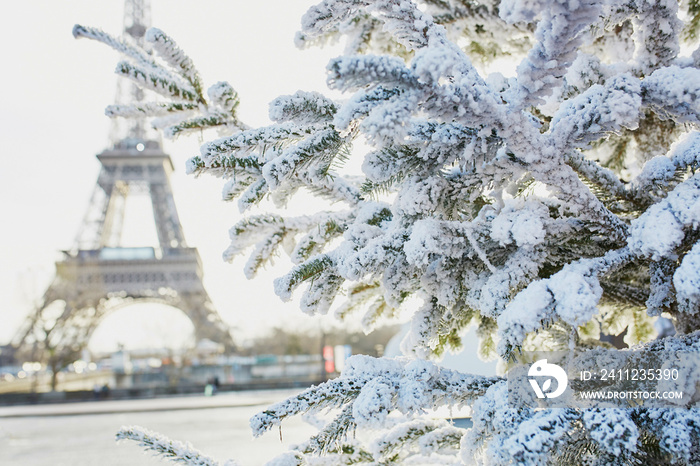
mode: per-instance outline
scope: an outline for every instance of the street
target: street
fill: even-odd
[[[0,465],[47,466],[74,466],[161,465],[170,463],[146,453],[135,443],[128,441],[116,442],[113,437],[122,425],[139,425],[177,440],[189,442],[198,450],[221,463],[228,459],[234,459],[244,466],[261,465],[289,447],[308,438],[316,430],[297,417],[283,422],[281,444],[279,431],[275,430],[258,439],[253,439],[248,423],[249,418],[269,405],[297,392],[293,390],[278,390],[234,393],[222,393],[212,397],[198,396],[147,400],[111,401],[31,406],[0,407]]]

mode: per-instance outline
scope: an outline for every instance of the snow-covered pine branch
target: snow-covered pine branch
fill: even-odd
[[[118,75],[130,79],[139,86],[145,89],[149,90],[176,101],[196,102],[198,98],[195,90],[188,84],[171,75],[164,73],[162,69],[154,67],[142,67],[137,64],[131,63],[127,61],[118,62],[115,72]]]
[[[403,461],[492,464],[616,464],[645,462],[698,463],[699,418],[690,401],[679,408],[587,409],[540,410],[508,403],[506,381],[447,371],[428,361],[460,348],[465,330],[476,326],[480,357],[502,357],[504,365],[521,350],[570,350],[595,358],[606,336],[622,335],[640,365],[656,350],[700,352],[700,174],[700,50],[696,43],[700,12],[697,1],[490,0],[478,3],[465,0],[324,0],[306,12],[296,42],[301,48],[346,38],[346,53],[326,66],[328,87],[348,95],[341,103],[307,90],[276,98],[270,105],[270,126],[250,128],[236,116],[239,97],[231,85],[221,82],[209,88],[207,103],[191,60],[160,30],[149,32],[157,46],[160,62],[94,30],[81,27],[76,34],[102,41],[128,55],[123,73],[166,95],[167,103],[109,109],[113,116],[183,114],[179,120],[156,122],[170,135],[214,126],[224,131],[187,162],[188,173],[224,178],[223,198],[245,213],[269,199],[279,208],[295,203],[297,191],[305,190],[339,205],[295,218],[255,212],[232,227],[225,261],[247,253],[246,274],[251,277],[282,249],[292,256],[293,268],[275,283],[276,293],[285,301],[300,293],[303,312],[358,319],[368,332],[382,319],[409,313],[410,325],[402,346],[406,359],[354,358],[340,377],[273,406],[251,420],[257,436],[292,415],[331,409],[334,418],[312,439],[277,460],[279,464],[337,464]],[[473,427],[465,430],[428,418],[426,411],[463,404],[471,406]],[[484,73],[483,65],[505,56],[519,63],[513,76]],[[653,323],[661,316],[674,322],[676,334],[657,341]],[[700,371],[685,367],[684,384],[694,394]],[[347,159],[361,160],[362,176],[345,174]],[[351,435],[371,430],[372,442]]]
[[[152,44],[153,48],[164,61],[182,75],[192,87],[195,91],[198,97],[198,101],[204,102],[201,80],[199,74],[192,61],[177,45],[170,37],[161,30],[156,28],[150,28],[145,37],[146,41]]]
[[[385,418],[394,410],[405,414],[420,413],[432,408],[437,403],[457,407],[484,394],[487,388],[501,380],[497,377],[487,377],[466,375],[437,366],[427,361],[398,359],[394,360],[373,358],[358,355],[348,359],[346,369],[340,377],[320,386],[311,388],[294,397],[270,407],[252,418],[251,423],[254,435],[258,436],[275,426],[279,425],[284,418],[306,412],[316,412],[331,408],[342,408],[349,404],[352,408],[352,418],[347,421],[359,426],[380,426]]]
[[[159,95],[163,101],[145,103],[134,105],[112,105],[107,108],[106,114],[111,117],[159,117],[152,120],[153,127],[161,131],[168,137],[173,139],[181,135],[210,128],[216,128],[220,130],[239,131],[247,129],[238,119],[235,111],[239,102],[238,95],[231,85],[225,82],[218,82],[208,89],[209,103],[204,95],[202,81],[192,61],[167,34],[156,28],[149,29],[146,33],[146,41],[152,46],[160,60],[155,57],[151,52],[112,36],[98,29],[75,25],[72,34],[77,38],[84,37],[104,43],[122,54],[125,59],[118,63],[115,73],[134,82],[138,86]]]
[[[191,466],[219,466],[218,462],[208,457],[197,450],[190,444],[172,440],[162,435],[143,428],[139,426],[123,426],[116,435],[117,440],[130,440],[136,442],[146,450],[174,462]],[[235,461],[229,460],[222,466],[238,466]]]
[[[172,103],[150,102],[143,102],[145,103],[129,105],[131,104],[111,105],[106,107],[105,114],[109,117],[138,118],[144,116],[152,117],[163,116],[181,112],[194,112],[198,110],[198,105],[191,103]]]
[[[156,66],[156,63],[153,59],[147,52],[136,46],[128,43],[123,40],[114,37],[97,28],[88,27],[76,24],[73,29],[73,36],[76,38],[86,38],[98,41],[107,45],[122,54],[129,57],[139,63],[149,66]]]

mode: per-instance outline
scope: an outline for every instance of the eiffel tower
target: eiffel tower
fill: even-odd
[[[164,153],[158,140],[147,138],[144,121],[130,122],[126,136],[115,143],[113,147],[97,155],[101,168],[89,206],[73,248],[63,252],[63,258],[56,263],[55,277],[44,294],[41,303],[16,335],[13,344],[19,353],[38,359],[49,354],[49,364],[54,369],[73,361],[86,346],[94,330],[105,316],[116,309],[138,302],[153,302],[166,304],[179,309],[192,321],[196,341],[207,339],[224,345],[227,350],[233,349],[233,342],[227,327],[216,311],[203,285],[201,260],[196,249],[187,246],[174,202],[170,181],[173,165],[169,156]],[[121,247],[120,243],[127,198],[131,193],[150,197],[158,240],[158,247]],[[146,0],[126,0],[124,35],[140,42],[145,34],[149,9]],[[142,99],[141,91],[133,85],[129,98],[138,101]]]

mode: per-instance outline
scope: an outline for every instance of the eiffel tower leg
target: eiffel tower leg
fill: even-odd
[[[164,249],[186,247],[185,241],[173,197],[170,185],[164,171],[163,174],[163,181],[150,184],[150,192],[158,237],[160,246]]]
[[[126,199],[129,193],[129,185],[120,183],[110,187],[111,192],[104,216],[104,221],[101,227],[101,234],[99,242],[99,247],[105,247],[114,246],[120,244],[121,240],[125,210]]]
[[[179,293],[180,301],[177,305],[190,319],[194,326],[195,338],[197,342],[207,339],[224,345],[225,351],[230,352],[235,349],[234,343],[227,326],[221,319],[219,315],[216,311],[207,293],[203,289],[199,292]]]
[[[93,191],[88,208],[83,219],[81,226],[75,238],[74,245],[74,250],[87,249],[96,249],[102,246],[102,238],[109,204],[111,199],[113,186],[104,179],[109,179],[110,175],[102,168],[96,185]]]

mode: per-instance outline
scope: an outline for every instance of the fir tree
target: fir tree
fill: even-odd
[[[216,127],[226,135],[208,142],[187,163],[188,172],[225,178],[224,200],[236,201],[245,218],[231,228],[226,260],[249,253],[245,271],[250,279],[280,250],[288,251],[295,266],[275,283],[275,291],[284,301],[301,292],[303,312],[322,315],[335,308],[340,319],[359,312],[368,332],[380,318],[398,315],[416,298],[423,304],[413,312],[402,359],[352,358],[341,376],[266,409],[251,420],[254,435],[261,435],[295,414],[324,411],[334,414],[318,435],[269,464],[324,464],[428,462],[495,464],[697,464],[700,417],[688,397],[679,408],[533,409],[507,403],[506,379],[457,373],[434,364],[445,351],[459,349],[464,331],[474,325],[481,341],[480,356],[510,362],[523,350],[567,349],[593,359],[607,345],[600,336],[624,333],[629,355],[643,362],[660,350],[700,352],[700,174],[700,49],[682,56],[681,45],[696,47],[700,16],[697,2],[590,0],[472,2],[463,0],[326,0],[307,10],[296,40],[300,48],[346,38],[346,54],[327,64],[328,87],[348,93],[347,101],[337,102],[311,91],[277,98],[270,105],[271,126],[251,128],[237,118],[238,95],[229,83],[216,83],[206,92],[192,61],[161,30],[151,29],[146,37],[154,56],[94,29],[76,26],[74,35],[103,41],[126,55],[116,72],[163,97],[151,103],[107,108],[110,116],[148,116],[169,137]],[[333,201],[336,207],[298,217],[252,212],[264,198],[285,207],[301,189]],[[425,415],[434,407],[471,405],[473,428],[463,429]],[[519,63],[514,77],[483,73],[484,66],[503,57]],[[676,334],[659,340],[652,323],[661,315],[673,321]],[[350,159],[362,158],[362,177],[346,175],[343,165]],[[700,372],[691,368],[685,372],[687,392],[693,396]],[[147,445],[151,436],[132,430],[130,436]],[[367,141],[370,151],[353,150],[356,141]]]

